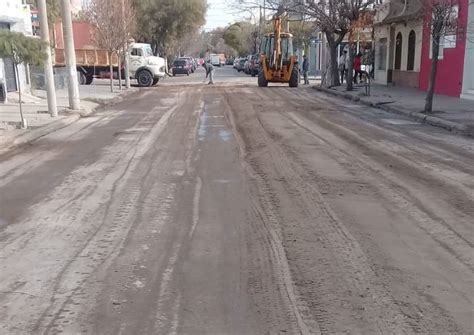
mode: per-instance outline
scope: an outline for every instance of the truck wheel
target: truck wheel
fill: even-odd
[[[87,85],[91,85],[94,79],[94,76],[92,75],[88,75],[87,77],[86,75],[86,80],[85,84]]]
[[[153,76],[150,71],[146,70],[142,70],[137,74],[137,78],[138,84],[140,87],[148,87],[152,86],[153,82]]]
[[[299,69],[295,66],[294,66],[292,71],[289,83],[289,87],[298,87],[299,83]]]
[[[261,87],[267,87],[268,85],[268,81],[266,79],[263,71],[260,71],[258,75],[258,86]]]
[[[159,78],[154,78],[152,84],[152,86],[154,86],[159,82]]]
[[[79,79],[79,84],[82,85],[86,85],[87,81],[87,77],[86,76],[82,71],[78,71]]]

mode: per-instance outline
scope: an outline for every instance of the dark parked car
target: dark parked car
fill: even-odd
[[[182,59],[184,60],[176,60],[173,62],[172,71],[172,75],[174,76],[177,74],[185,74],[189,76],[192,71],[192,67],[191,63],[186,60]]]

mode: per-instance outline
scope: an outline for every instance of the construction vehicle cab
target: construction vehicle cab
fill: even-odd
[[[258,78],[258,85],[261,87],[267,87],[269,82],[288,83],[290,87],[297,87],[299,83],[299,69],[297,59],[293,51],[293,37],[291,33],[281,31],[281,21],[282,15],[276,15],[273,20],[274,26],[274,32],[263,37],[260,49],[260,61],[261,69]]]

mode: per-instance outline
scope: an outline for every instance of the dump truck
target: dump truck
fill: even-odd
[[[142,43],[135,43],[131,45],[129,54],[130,74],[131,79],[136,79],[140,87],[148,87],[157,84],[160,78],[166,77],[166,64],[164,59],[160,57],[154,56],[150,45]],[[94,78],[103,77],[108,77],[111,63],[116,74],[118,71],[118,56],[115,54],[110,55],[106,50],[94,49],[75,49],[76,62],[80,85],[89,85],[93,82]],[[55,49],[55,66],[60,67],[65,66],[65,54],[64,49]],[[120,70],[124,73],[123,68]],[[122,67],[124,62],[122,60]]]
[[[95,47],[93,39],[94,29],[86,22],[74,21],[73,26],[77,71],[81,85],[90,85],[95,78],[109,77],[110,69],[111,64],[116,78],[118,73],[119,60],[117,54],[110,55],[108,51]],[[135,43],[130,46],[129,51],[130,77],[137,80],[140,87],[148,87],[157,84],[160,78],[166,77],[166,63],[165,59],[154,55],[150,44],[142,43]],[[65,57],[63,36],[61,22],[55,24],[55,36],[54,63],[55,67],[62,67],[66,66]],[[121,73],[124,74],[123,67],[124,62],[122,61]]]

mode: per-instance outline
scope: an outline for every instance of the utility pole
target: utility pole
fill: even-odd
[[[125,84],[127,90],[131,87],[130,78],[129,58],[129,49],[128,51],[129,45],[129,41],[127,38],[127,42],[126,42],[124,47],[125,49],[123,55],[124,53],[124,66]],[[123,20],[125,23],[125,11],[124,0],[122,0],[122,14]],[[129,28],[127,25],[127,29]],[[127,33],[128,35],[128,30]]]
[[[46,4],[46,0],[39,0],[38,3],[40,19],[40,28],[41,38],[43,42],[47,45],[46,53],[47,57],[44,65],[45,81],[47,92],[48,110],[49,114],[53,117],[57,117],[58,115],[56,95],[55,88],[53,68],[52,63],[51,48],[49,34],[49,30]]]
[[[70,4],[70,0],[61,0],[61,11],[63,30],[63,34],[65,46],[65,52],[66,66],[68,81],[68,86],[69,106],[71,110],[78,110],[82,107],[80,105],[79,86],[77,72],[75,52],[74,45],[74,40]]]

